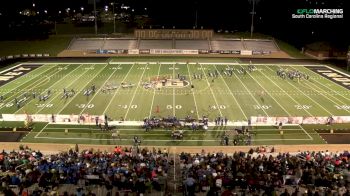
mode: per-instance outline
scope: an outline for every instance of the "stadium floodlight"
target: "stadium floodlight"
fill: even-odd
[[[79,8],[82,10],[80,11],[84,11],[84,7]]]
[[[34,8],[36,6],[34,2],[32,5]]]
[[[44,13],[47,14],[49,12],[46,10],[44,10]]]

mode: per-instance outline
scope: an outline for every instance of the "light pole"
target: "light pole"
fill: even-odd
[[[114,6],[114,2],[112,2],[111,5],[112,5],[113,17],[113,32],[115,35],[116,32],[116,30],[115,21],[116,23],[115,18],[115,13]]]
[[[96,0],[94,0],[94,12],[95,26],[95,33],[97,36],[97,19],[96,6]]]
[[[252,13],[251,22],[251,39],[253,37],[254,25],[254,21],[255,7],[255,0],[252,0],[252,5],[253,3],[252,10],[251,15]]]

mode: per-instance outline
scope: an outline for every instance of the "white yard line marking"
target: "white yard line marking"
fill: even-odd
[[[77,69],[83,65],[79,65],[81,66],[78,66],[73,70],[63,77],[57,81],[52,85],[50,87],[54,86],[56,83],[60,82],[65,78],[71,73],[75,71]],[[76,81],[84,75],[88,70],[85,71],[81,74],[79,75],[81,76],[77,77],[70,83],[69,84],[68,86],[70,86]],[[45,104],[49,104],[57,97],[61,94],[58,92],[56,92],[56,95],[50,99],[51,100],[47,103],[45,101]],[[39,109],[35,114],[37,114],[46,107],[43,107]],[[48,87],[46,90],[49,89]]]
[[[88,86],[90,82],[96,78],[107,66],[109,64],[105,64],[105,65],[100,71],[99,70],[95,76],[91,76],[91,79],[87,82],[85,83],[87,84],[80,89],[84,89],[87,85]],[[74,100],[79,93],[77,93],[72,97],[71,97],[69,101],[65,104],[59,112],[56,113],[59,114]]]
[[[314,80],[312,81],[314,81],[330,90],[340,96],[348,100],[350,100],[350,98],[346,97],[343,95],[339,93],[339,91],[334,90],[323,84],[316,79]],[[326,79],[328,81],[333,84],[333,83],[342,88],[346,89],[345,93],[346,92],[347,92],[350,90],[346,88],[333,82],[334,81],[331,81],[324,77],[322,77],[322,79]],[[315,74],[316,74],[316,73],[304,67],[304,71],[305,70],[310,73]]]
[[[309,138],[313,140],[313,138],[303,127],[299,125],[299,127],[303,130],[306,135],[308,135]]]
[[[292,116],[291,115],[278,101],[269,93],[268,92],[263,86],[264,85],[262,85],[258,82],[259,81],[255,79],[249,72],[250,71],[247,71],[248,75],[264,90],[279,106],[286,112],[288,116]],[[241,65],[240,67],[242,67]]]
[[[268,118],[269,116],[266,111],[266,110],[262,108],[260,104],[257,100],[253,95],[251,92],[242,81],[236,74],[233,70],[233,73],[238,80],[239,80],[242,85],[251,96],[253,98],[257,105],[259,105],[261,109],[265,114]],[[230,68],[232,67],[226,66]]]
[[[287,82],[293,86],[294,88],[300,92],[310,100],[315,103],[319,106],[325,111],[329,114],[333,116],[335,116],[325,108],[323,106],[313,99],[306,94],[295,86],[294,84],[287,80]],[[269,70],[270,68],[270,70],[272,69],[267,66]]]
[[[219,74],[225,85],[229,91],[229,92],[233,98],[240,110],[244,116],[246,120],[248,119],[247,115],[245,113],[235,97],[232,92],[225,80],[222,75],[217,68],[216,65],[213,65],[215,68],[219,73]]]
[[[38,138],[38,137],[44,130],[49,124],[50,123],[47,123],[34,137],[34,138]]]
[[[118,88],[114,94],[113,95],[105,109],[102,114],[106,114],[106,113],[110,106],[116,95],[119,91],[121,88]],[[135,62],[129,70],[127,74],[126,74],[121,82],[122,83],[123,83],[129,74],[130,72],[133,68],[135,64]]]
[[[195,97],[194,90],[192,88],[191,86],[191,89],[195,105],[197,117],[198,120],[200,118],[199,115],[197,104]],[[188,73],[189,81],[190,79],[190,83],[192,86],[192,82],[190,70],[188,64],[186,64]]]
[[[173,116],[175,116],[175,89],[173,86]],[[173,63],[173,78],[171,79],[175,79],[175,63]]]
[[[103,87],[109,80],[118,69],[120,67],[120,64],[117,68],[117,69],[114,69],[114,70],[110,76],[109,76],[98,90],[89,101],[86,105],[89,105],[92,101],[97,95],[101,90]],[[84,107],[80,113],[79,115],[83,114],[84,110],[85,112],[86,107]]]
[[[41,80],[39,83],[31,87],[26,91],[23,91],[25,92],[19,95],[14,94],[14,95],[8,97],[8,98],[11,97],[15,96],[16,95],[17,97],[21,97],[22,96],[27,92],[35,88],[36,87],[41,85],[41,83],[47,81],[45,80]],[[49,78],[59,72],[63,70],[59,70],[57,71],[52,74],[48,76],[45,76]],[[5,107],[6,104],[5,104],[1,106],[0,107],[1,110],[4,106]],[[14,99],[8,102],[7,103],[13,102],[14,100]],[[69,66],[68,64],[66,67]]]
[[[314,84],[309,81],[304,82],[306,83],[302,83],[305,84],[311,89],[311,91],[318,93],[320,95],[321,95],[327,99],[332,102],[336,105],[340,105],[339,104],[335,102],[327,96],[324,95],[324,93],[325,93],[332,97],[336,100],[340,102],[341,104],[345,104],[346,106],[346,103],[340,100],[336,97],[334,96],[330,93],[321,88]],[[315,91],[313,87],[315,87],[321,91]],[[349,109],[343,109],[348,112],[349,112]],[[292,66],[291,69],[296,70]],[[316,80],[313,81],[317,81],[320,84],[324,86],[324,85],[320,83]],[[312,88],[309,84],[313,84],[311,85],[313,86]],[[332,92],[335,92],[332,90],[331,88]]]
[[[216,98],[211,87],[211,84],[210,84],[206,74],[204,71],[202,64],[200,64],[200,66],[204,76],[205,76],[207,83],[208,86],[214,99],[217,109],[219,110],[220,116],[223,116],[221,110],[219,106]]]
[[[151,116],[153,108],[154,101],[156,92],[157,89],[155,87],[153,90],[153,96],[151,104],[151,107],[149,113],[149,118],[151,118]],[[157,80],[158,80],[160,72],[161,67],[161,63],[159,63],[159,66],[157,74]]]
[[[297,101],[291,96],[290,97],[290,93],[287,92],[277,84],[268,76],[265,74],[260,70],[259,72],[264,75],[264,77],[271,81],[272,83],[280,89],[282,90],[282,92],[295,102],[297,105],[302,105]],[[309,111],[304,108],[302,109],[311,116],[313,116]],[[269,68],[267,65],[266,67],[269,69]]]
[[[57,137],[36,137],[34,138],[43,139],[64,140],[79,140],[98,141],[112,141],[116,139],[110,138],[111,139],[103,138],[89,138],[79,137],[75,138]],[[288,139],[280,138],[278,139],[253,139],[250,141],[309,141],[314,139],[292,139],[294,138]],[[206,139],[202,140],[198,140],[192,139],[194,140],[182,140],[179,142],[201,142],[199,141],[208,142],[220,142],[221,140],[222,139],[212,140],[208,140]],[[175,141],[177,140],[170,139],[166,140],[164,139],[154,140],[144,139],[141,141],[158,142],[168,142]],[[122,137],[121,141],[133,141],[133,139],[123,139]],[[38,134],[41,133],[40,131]]]
[[[15,83],[19,81],[16,80],[20,80],[22,78],[30,78],[30,80],[27,80],[20,84],[17,88],[22,86],[26,84],[32,80],[37,78],[41,75],[42,75],[47,72],[51,70],[54,67],[50,67],[48,66],[43,65],[28,73],[23,75],[22,76],[15,79],[1,86],[0,87],[3,89],[9,88],[7,86],[11,84],[11,83]],[[47,70],[42,70],[39,68],[47,68]],[[12,87],[11,90],[8,92],[7,93],[11,92],[13,89]],[[41,72],[37,73],[35,73],[39,71]],[[12,68],[7,69],[8,70]],[[19,66],[14,66],[17,67]],[[7,99],[6,97],[5,100]],[[20,65],[22,65],[21,63]],[[35,75],[36,74],[38,75]]]
[[[138,89],[141,84],[143,77],[144,74],[147,69],[148,66],[146,65],[143,70],[142,75],[141,75],[138,83],[137,84],[136,89],[133,94],[132,98],[129,104],[126,112],[124,116],[125,121],[126,119],[126,118],[131,107],[131,103],[132,104],[135,97]]]

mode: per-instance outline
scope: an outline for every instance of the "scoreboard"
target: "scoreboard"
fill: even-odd
[[[213,30],[193,29],[194,30],[178,29],[137,29],[134,31],[134,35],[136,38],[145,39],[174,39],[172,38],[179,39],[211,39],[213,36]]]

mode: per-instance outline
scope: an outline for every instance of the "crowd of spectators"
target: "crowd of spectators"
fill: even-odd
[[[44,155],[39,151],[34,151],[27,148],[22,148],[18,151],[9,152],[3,151],[0,154],[1,189],[6,195],[15,195],[9,187],[13,186],[17,186],[20,191],[17,195],[22,195],[26,188],[36,183],[42,192],[50,188],[50,190],[62,184],[72,184],[86,186],[92,184],[96,184],[104,186],[109,190],[116,186],[120,190],[126,190],[143,194],[151,189],[160,191],[164,186],[166,182],[167,174],[171,162],[168,158],[167,152],[155,149],[150,149],[129,148],[117,146],[113,152],[103,152],[91,150],[84,150],[80,152],[72,149],[68,151],[50,155]],[[29,195],[43,195],[34,191]]]
[[[180,168],[182,172],[183,181],[183,190],[186,195],[193,195],[197,192],[207,192],[207,195],[231,195],[238,190],[241,195],[276,195],[276,190],[286,187],[306,187],[306,191],[302,193],[298,192],[298,188],[293,191],[286,191],[283,195],[349,195],[350,176],[349,172],[350,166],[349,161],[350,153],[346,151],[341,153],[319,152],[300,152],[296,154],[283,153],[275,154],[258,153],[254,152],[253,154],[241,152],[237,152],[230,156],[220,152],[212,154],[203,153],[195,154],[180,153]]]
[[[346,151],[340,153],[320,152],[299,152],[294,154],[286,153],[275,153],[267,147],[263,146],[251,152],[238,152],[228,155],[221,152],[215,153],[205,153],[191,154],[183,152],[179,155],[180,163],[175,165],[181,170],[181,175],[176,174],[177,178],[182,177],[180,181],[184,195],[195,195],[198,191],[211,196],[220,195],[226,196],[233,195],[277,195],[276,190],[286,189],[281,195],[350,195],[349,189],[350,181],[350,153]],[[63,184],[72,184],[82,188],[94,184],[101,186],[105,186],[108,191],[114,188],[118,190],[127,190],[142,195],[152,189],[162,191],[167,181],[168,172],[174,163],[169,157],[166,150],[115,146],[114,152],[105,152],[90,150],[81,151],[74,149],[56,154],[44,155],[39,151],[34,151],[27,148],[22,148],[18,151],[7,152],[3,150],[0,155],[1,191],[6,195],[49,195],[48,189],[53,190]],[[34,184],[38,185],[35,190],[25,194],[26,188]],[[14,193],[10,186],[18,186],[19,193]],[[75,195],[83,195],[80,188],[78,188]],[[299,187],[304,187],[305,192],[300,192]],[[291,190],[285,187],[297,187]],[[92,192],[86,195],[94,195]]]

